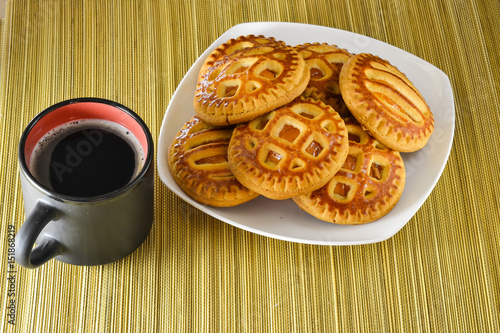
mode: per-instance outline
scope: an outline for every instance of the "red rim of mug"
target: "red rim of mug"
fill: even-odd
[[[26,175],[43,190],[50,193],[54,196],[79,201],[81,200],[88,201],[88,197],[82,198],[63,195],[55,192],[40,184],[31,174],[28,168],[31,156],[36,145],[45,134],[57,127],[70,122],[87,119],[94,119],[111,121],[120,124],[129,130],[138,140],[144,152],[145,162],[142,168],[136,177],[124,187],[113,192],[98,196],[99,197],[115,196],[117,192],[125,191],[135,183],[148,169],[152,162],[153,152],[153,142],[150,131],[142,119],[134,112],[128,108],[116,102],[104,99],[96,98],[75,98],[58,103],[46,109],[37,115],[29,124],[23,133],[20,141],[19,152],[19,158],[21,167]]]

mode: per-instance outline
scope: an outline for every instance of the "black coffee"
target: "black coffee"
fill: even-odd
[[[75,196],[87,197],[99,195],[111,192],[124,186],[130,181],[134,173],[136,160],[134,151],[126,141],[115,134],[105,130],[95,129],[88,129],[79,131],[64,138],[55,146],[51,156],[50,169],[50,182],[53,189],[58,193]]]
[[[109,193],[124,186],[132,180],[136,173],[142,157],[135,138],[129,131],[118,125],[111,125],[101,121],[96,124],[92,123],[93,127],[88,127],[90,121],[81,121],[72,125],[67,125],[48,134],[46,139],[42,139],[33,155],[30,170],[36,179],[59,194],[82,197],[90,197]]]

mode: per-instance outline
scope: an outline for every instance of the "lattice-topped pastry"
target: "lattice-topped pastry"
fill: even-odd
[[[236,180],[229,168],[227,158],[227,149],[234,127],[216,127],[208,125],[195,116],[184,125],[170,145],[168,159],[170,171],[177,184],[191,197],[201,203],[218,207],[225,207],[234,206],[248,201],[258,196],[258,194],[246,188]]]
[[[389,62],[371,54],[361,53],[350,58],[344,65],[341,71],[339,83],[343,99],[354,117],[379,141],[388,147],[403,152],[412,152],[424,147],[432,133],[434,128],[433,116],[423,97],[408,78]]]
[[[310,80],[305,90],[302,94],[303,97],[310,97],[317,100],[321,100],[328,105],[332,106],[342,117],[348,117],[350,113],[342,98],[339,85],[339,77],[342,65],[353,55],[346,50],[326,43],[307,43],[295,46],[295,48],[306,62],[310,71]]]
[[[360,224],[373,221],[387,214],[398,202],[402,194],[405,182],[405,170],[403,161],[399,153],[386,147],[363,130],[354,118],[346,118],[345,122],[349,138],[349,152],[342,167],[326,185],[319,189],[293,199],[301,208],[319,219],[329,222],[340,224]]]
[[[254,119],[248,123],[239,125],[235,129],[228,148],[228,156],[230,168],[237,179],[248,188],[265,196],[272,199],[285,199],[310,192],[326,184],[341,166],[346,158],[348,148],[347,135],[344,122],[335,110],[322,102],[299,97],[290,103],[283,107]]]
[[[304,60],[300,57],[295,49],[271,38],[247,36],[243,38],[230,40],[212,53],[205,62],[200,72],[194,99],[194,108],[199,118],[212,125],[223,125],[240,123],[249,121],[258,116],[266,113],[286,104],[302,93],[309,80],[309,72]]]
[[[256,36],[254,35],[248,35],[246,36],[240,36],[236,39],[232,39],[220,45],[213,51],[210,54],[204,62],[199,72],[198,77],[198,82],[200,82],[203,74],[207,72],[210,67],[214,66],[215,62],[220,60],[227,56],[234,54],[241,50],[250,48],[258,46],[265,46],[273,48],[278,47],[283,47],[287,45],[283,41],[279,41],[272,37],[268,37],[261,35]]]

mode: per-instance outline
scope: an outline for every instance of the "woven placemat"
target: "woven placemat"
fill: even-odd
[[[9,0],[1,27],[0,64],[0,213],[2,224],[0,228],[0,326],[3,331],[32,332],[225,332],[416,331],[491,332],[500,331],[500,199],[497,188],[500,183],[498,140],[500,133],[500,58],[499,3],[476,0],[340,1],[319,0],[123,1],[115,0],[45,1]],[[347,30],[382,40],[414,54],[442,69],[451,78],[456,106],[455,138],[449,161],[438,184],[424,205],[400,232],[385,242],[355,246],[322,246],[299,244],[268,238],[235,228],[203,213],[182,201],[155,178],[155,221],[148,240],[135,252],[117,263],[96,267],[76,267],[53,260],[36,270],[26,270],[10,261],[11,238],[25,218],[17,162],[17,143],[24,128],[34,116],[48,106],[68,98],[90,96],[111,99],[130,107],[146,121],[156,141],[166,108],[180,80],[200,54],[222,33],[236,24],[253,21],[282,21],[315,24]]]

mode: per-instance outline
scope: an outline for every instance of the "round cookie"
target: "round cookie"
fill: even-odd
[[[168,162],[171,173],[177,184],[191,197],[201,203],[217,207],[230,207],[246,202],[258,196],[258,194],[246,188],[236,180],[229,168],[227,160],[227,148],[233,131],[232,127],[219,128],[210,126],[195,116],[186,123],[174,139],[169,147]]]
[[[387,147],[403,152],[413,152],[425,146],[434,129],[434,121],[433,116],[423,97],[407,77],[387,61],[371,54],[361,53],[350,58],[342,68],[339,82],[342,96],[351,113],[370,134]]]
[[[322,102],[299,97],[285,106],[253,120],[248,123],[238,125],[235,129],[229,145],[228,152],[229,165],[236,178],[246,187],[271,199],[286,199],[312,191],[324,185],[336,172],[340,168],[346,157],[348,148],[347,135],[344,122],[335,110]]]
[[[216,61],[220,60],[225,57],[242,50],[248,48],[259,46],[277,47],[286,46],[286,44],[282,41],[278,41],[273,37],[268,37],[261,35],[256,36],[254,35],[249,35],[245,36],[240,36],[235,39],[231,39],[224,43],[220,45],[214,50],[210,54],[205,60],[199,72],[198,77],[198,82],[200,82],[203,74],[212,66],[213,66]]]
[[[295,46],[295,48],[306,62],[310,71],[310,80],[305,90],[302,94],[303,97],[310,97],[316,100],[321,100],[326,104],[332,106],[343,118],[351,115],[341,96],[339,84],[339,77],[342,65],[353,55],[346,50],[326,43],[307,43]]]
[[[405,183],[405,171],[404,164],[399,152],[387,148],[364,131],[354,118],[347,118],[345,122],[349,138],[349,153],[342,167],[328,183],[320,189],[304,195],[292,198],[301,208],[318,219],[337,224],[361,224],[373,221],[383,216],[393,209],[399,200],[403,191]]]
[[[302,93],[309,80],[309,72],[304,60],[300,57],[295,49],[282,43],[272,42],[266,44],[242,48],[236,47],[236,51],[227,55],[223,52],[218,51],[211,54],[200,72],[193,103],[197,115],[207,123],[218,126],[246,122],[286,104]],[[227,47],[230,51],[232,44],[239,45],[244,42],[236,40],[230,40]]]

